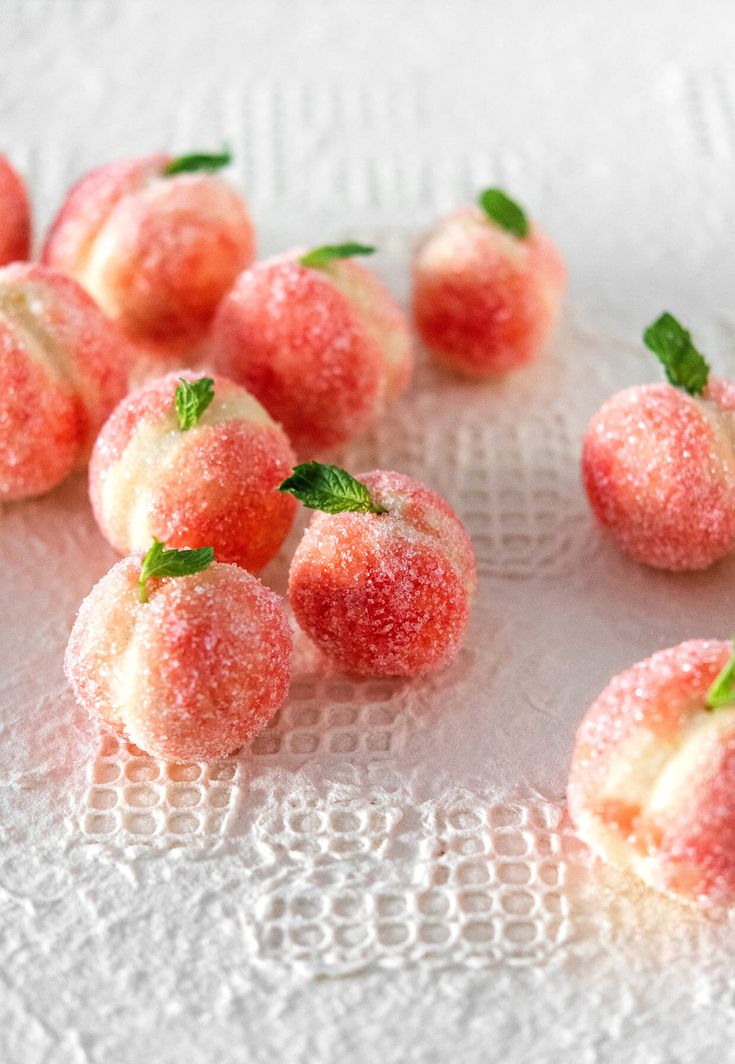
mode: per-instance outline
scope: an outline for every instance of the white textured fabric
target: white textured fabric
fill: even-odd
[[[664,307],[688,323],[719,373],[735,373],[734,21],[728,3],[636,3],[344,2],[197,3],[5,0],[2,15],[1,146],[30,178],[40,234],[71,180],[97,161],[154,149],[210,149],[229,141],[237,155],[233,176],[251,201],[263,253],[351,237],[380,246],[374,265],[401,300],[407,298],[410,248],[426,224],[488,183],[503,184],[525,203],[559,244],[571,270],[563,325],[543,363],[494,387],[464,383],[422,364],[411,396],[339,458],[355,470],[390,466],[418,476],[448,496],[474,536],[481,582],[468,638],[455,664],[422,682],[358,681],[321,671],[301,638],[293,693],[279,717],[245,754],[216,766],[164,766],[98,732],[74,705],[60,672],[63,649],[79,601],[115,558],[95,529],[80,476],[42,499],[8,507],[0,515],[0,921],[0,1060],[13,1064],[232,1064],[242,1061],[434,1064],[440,1062],[719,1062],[727,1058],[735,1031],[731,923],[668,903],[592,862],[574,841],[562,812],[566,771],[577,720],[613,672],[685,637],[727,635],[734,626],[732,560],[704,574],[676,577],[644,570],[619,555],[591,524],[579,483],[578,446],[587,418],[613,389],[660,376],[638,337]],[[287,551],[265,573],[273,587],[285,589]]]

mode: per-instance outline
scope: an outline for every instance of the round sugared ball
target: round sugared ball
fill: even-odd
[[[295,553],[290,570],[288,595],[298,624],[324,653],[348,670],[379,676],[424,673],[450,660],[458,650],[468,620],[477,578],[473,546],[462,524],[446,501],[417,481],[399,473],[378,471],[358,477],[385,513],[316,513]]]
[[[215,563],[207,570],[187,576],[148,582],[148,603],[139,602],[140,557],[129,557],[116,564],[96,585],[81,605],[66,651],[65,671],[76,697],[88,712],[148,753],[176,763],[224,757],[260,733],[285,700],[291,676],[292,637],[283,601],[248,572],[234,565]]]
[[[334,260],[318,268],[301,265],[299,250],[257,264],[243,273],[221,304],[214,321],[211,336],[211,354],[217,369],[246,386],[285,428],[299,453],[307,454],[345,442],[362,430],[408,383],[412,365],[412,343],[406,318],[392,298],[367,269],[351,259]]]
[[[422,342],[433,357],[457,371],[474,377],[493,377],[529,364],[543,351],[558,317],[565,284],[565,267],[553,243],[533,225],[525,238],[512,234],[495,223],[478,205],[459,210],[438,223],[421,242],[415,255],[413,273],[413,315]]]
[[[0,266],[18,260],[29,259],[30,251],[31,225],[30,206],[24,182],[4,156],[0,156]]]
[[[696,398],[667,384],[628,388],[609,399],[591,421],[584,439],[582,458],[583,479],[589,502],[598,521],[634,559],[655,567],[675,571],[703,569],[728,553],[735,541],[735,463],[733,415],[714,401]]]
[[[0,500],[12,500],[42,494],[60,483],[75,467],[85,461],[98,429],[127,389],[127,372],[138,354],[75,281],[43,266],[15,263],[0,269],[0,496]]]
[[[181,380],[196,381],[196,373],[173,373],[149,383],[127,396],[108,419],[96,442],[90,464],[90,495],[96,519],[105,538],[123,554],[147,548],[153,536],[173,547],[213,546],[217,559],[258,571],[275,555],[291,528],[297,505],[295,499],[276,490],[291,470],[296,457],[284,432],[245,389],[220,376],[213,380],[214,397],[194,425],[182,431],[174,399]]]
[[[111,318],[136,339],[161,346],[162,350],[195,344],[203,337],[218,303],[241,270],[253,260],[255,235],[244,201],[234,189],[210,172],[165,174],[172,157],[160,154],[107,164],[87,174],[72,189],[53,224],[43,252],[43,261],[75,277]]]
[[[654,888],[704,905],[726,905],[735,902],[735,704],[706,709],[706,698],[711,685],[731,657],[731,643],[696,640],[657,653],[613,679],[588,711],[578,730],[568,789],[569,809],[579,835],[598,855],[611,864],[634,873]]]

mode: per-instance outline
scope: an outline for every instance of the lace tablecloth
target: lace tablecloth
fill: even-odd
[[[418,682],[359,680],[324,671],[300,638],[292,696],[274,724],[240,755],[219,765],[165,766],[98,732],[73,704],[61,672],[63,649],[79,600],[115,559],[95,529],[80,476],[40,500],[6,507],[0,515],[0,1060],[9,1064],[234,1064],[238,1062],[402,1062],[719,1062],[727,1058],[735,1031],[734,929],[726,919],[695,914],[601,868],[573,841],[563,812],[566,770],[578,719],[613,671],[686,637],[728,635],[735,626],[735,563],[677,578],[642,569],[619,555],[591,524],[579,483],[579,441],[589,415],[613,389],[660,375],[638,337],[664,307],[688,323],[719,373],[732,372],[735,317],[735,70],[735,22],[726,3],[646,3],[345,2],[195,3],[7,0],[3,8],[2,147],[30,178],[40,234],[70,181],[97,161],[158,148],[207,149],[229,142],[237,157],[232,179],[247,192],[264,253],[351,237],[380,246],[375,269],[404,301],[412,243],[433,218],[492,183],[508,187],[556,239],[570,266],[570,289],[563,323],[544,362],[493,387],[464,383],[422,363],[411,395],[338,458],[353,469],[396,468],[421,477],[448,497],[474,536],[480,589],[465,647],[450,668]],[[283,591],[288,551],[264,575]]]

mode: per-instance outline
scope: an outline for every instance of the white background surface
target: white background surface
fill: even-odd
[[[600,869],[575,847],[561,818],[566,769],[578,718],[613,671],[685,637],[729,634],[735,624],[732,561],[690,578],[646,572],[621,558],[591,527],[578,483],[578,443],[588,416],[612,389],[659,374],[639,344],[641,329],[665,307],[687,322],[720,373],[734,368],[735,24],[729,3],[407,3],[4,2],[0,21],[2,147],[30,178],[40,235],[71,180],[93,164],[139,151],[214,149],[226,138],[237,152],[233,177],[251,201],[263,253],[351,236],[382,247],[375,266],[400,298],[407,298],[410,245],[434,217],[494,182],[509,187],[555,237],[570,266],[570,291],[562,327],[544,363],[494,388],[466,385],[421,366],[416,389],[387,420],[344,456],[356,468],[384,463],[421,476],[450,497],[475,537],[482,579],[471,630],[459,661],[443,674],[416,684],[359,684],[320,672],[302,643],[293,700],[260,745],[217,770],[194,768],[178,775],[102,740],[66,692],[59,664],[80,598],[114,559],[92,525],[81,477],[44,498],[0,513],[0,1060],[13,1064],[308,1062],[662,1062],[726,1060],[735,1032],[734,931],[725,920],[690,913]],[[265,575],[282,590],[286,556]]]

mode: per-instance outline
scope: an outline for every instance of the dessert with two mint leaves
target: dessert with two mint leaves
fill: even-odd
[[[568,786],[569,809],[579,836],[606,862],[639,876],[652,888],[704,906],[723,906],[735,903],[735,654],[731,643],[713,640],[693,640],[657,653],[614,678],[588,711],[578,730]]]
[[[325,655],[344,669],[373,676],[410,675],[426,672],[449,661],[458,651],[467,623],[476,586],[476,565],[471,540],[447,501],[416,480],[397,472],[375,471],[355,478],[341,468],[313,462],[299,466],[280,487],[317,511],[296,550],[290,567],[288,595],[297,623]]]
[[[555,246],[528,218],[524,210],[501,189],[490,188],[481,193],[478,203],[461,209],[439,221],[423,239],[416,252],[413,269],[413,313],[416,327],[427,351],[439,361],[463,374],[475,377],[496,377],[533,362],[543,352],[558,318],[566,279],[565,266]]]
[[[85,464],[99,428],[126,391],[128,370],[137,357],[137,351],[103,314],[86,292],[72,279],[46,267],[28,263],[13,263],[0,270],[0,500],[17,500],[45,493],[65,479],[75,467]]]
[[[106,164],[90,172],[74,185],[53,224],[43,251],[43,262],[74,277],[123,330],[161,354],[186,349],[202,341],[218,303],[254,255],[254,230],[243,197],[214,173],[231,162],[229,152],[172,157],[162,153]]]
[[[0,266],[16,261],[29,259],[30,254],[31,224],[30,206],[25,184],[20,176],[5,157],[0,154]]]
[[[405,315],[389,293],[355,257],[372,254],[373,247],[350,243],[319,247],[310,251],[294,250],[256,264],[239,277],[217,311],[210,337],[210,353],[215,369],[248,388],[285,429],[299,453],[308,455],[345,442],[360,432],[408,383],[413,361],[412,339]]]
[[[664,313],[644,334],[645,343],[663,363],[669,383],[631,387],[608,399],[591,421],[583,441],[582,468],[585,490],[596,518],[626,552],[636,560],[660,569],[679,571],[704,569],[730,552],[735,542],[735,385],[712,377],[708,364],[692,342],[690,335],[669,313]]]
[[[252,738],[268,724],[286,698],[292,669],[292,636],[283,600],[240,566],[216,562],[211,548],[172,550],[155,540],[148,553],[122,559],[97,583],[82,604],[71,633],[65,657],[65,672],[77,699],[90,714],[148,753],[176,763],[225,757]]]
[[[259,571],[279,550],[291,527],[297,507],[295,499],[278,491],[278,486],[294,465],[295,457],[287,436],[255,398],[243,388],[222,377],[202,377],[187,371],[156,379],[128,395],[113,412],[97,438],[89,469],[90,497],[97,522],[105,538],[123,555],[146,548],[154,536],[171,547],[213,547],[218,561],[236,563],[252,571]]]

